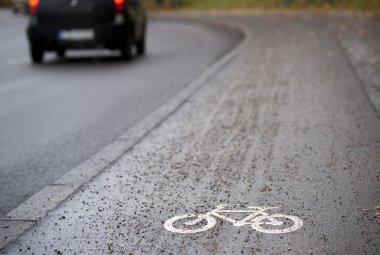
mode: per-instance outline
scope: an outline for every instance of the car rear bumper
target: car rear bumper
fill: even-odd
[[[30,25],[27,29],[27,35],[30,43],[46,50],[53,51],[60,48],[71,49],[86,49],[99,48],[118,49],[126,43],[128,32],[128,26],[126,25],[104,24],[106,25],[96,25],[83,27],[40,25]],[[94,38],[90,40],[64,40],[59,38],[60,31],[64,31],[73,30],[82,29],[91,29],[94,33]]]

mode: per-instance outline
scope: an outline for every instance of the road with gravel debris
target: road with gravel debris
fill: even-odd
[[[380,249],[379,207],[380,203],[380,121],[373,91],[369,87],[376,86],[377,50],[364,42],[377,34],[362,35],[361,30],[351,32],[354,17],[334,15],[261,13],[241,15],[190,16],[188,21],[218,22],[240,30],[245,36],[240,43],[172,100],[165,104],[136,129],[123,135],[102,154],[115,158],[100,171],[93,171],[97,164],[89,162],[60,179],[51,187],[68,198],[48,212],[35,206],[49,199],[49,192],[42,193],[12,212],[2,221],[3,237],[12,238],[13,233],[31,228],[4,249],[4,254],[129,254],[378,254]],[[371,59],[363,60],[376,71],[368,72],[364,64],[357,62],[366,56],[368,51]],[[372,27],[364,32],[377,31],[379,22],[371,20]],[[354,55],[352,44],[362,50],[364,54]],[[136,137],[136,143],[128,145],[129,137]]]

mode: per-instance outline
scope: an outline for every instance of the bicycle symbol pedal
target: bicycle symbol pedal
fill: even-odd
[[[191,214],[176,216],[166,221],[164,225],[165,229],[174,233],[189,234],[197,233],[209,230],[215,227],[218,218],[229,222],[233,224],[233,226],[238,227],[249,225],[255,230],[263,233],[274,234],[279,234],[292,232],[298,230],[303,226],[303,222],[299,217],[290,215],[278,214],[270,214],[266,211],[273,209],[278,209],[278,207],[261,207],[253,206],[233,205],[223,204],[218,206],[208,213],[196,215],[197,214]],[[246,216],[240,220],[233,219],[229,215],[243,212]],[[183,222],[183,226],[179,228],[180,222]]]

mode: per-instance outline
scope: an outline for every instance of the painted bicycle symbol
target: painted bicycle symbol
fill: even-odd
[[[278,207],[259,207],[239,205],[233,205],[223,204],[218,206],[210,212],[203,214],[192,214],[176,216],[166,221],[164,225],[165,229],[174,233],[189,234],[197,233],[209,230],[215,227],[218,218],[232,223],[234,227],[239,227],[249,225],[255,230],[261,232],[271,234],[279,234],[292,232],[298,230],[303,226],[303,222],[299,217],[290,215],[278,214],[270,214],[266,211],[274,209],[278,209]],[[237,220],[230,217],[230,215],[234,215],[240,213],[246,215],[242,220]]]

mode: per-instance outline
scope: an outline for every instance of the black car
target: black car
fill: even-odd
[[[30,46],[30,52],[31,58],[34,63],[42,63],[44,51],[55,51],[59,57],[64,57],[66,49],[87,49],[104,48],[114,50],[120,50],[122,58],[127,60],[131,59],[134,45],[138,54],[144,54],[145,50],[146,16],[142,5],[141,0],[29,0],[30,10],[31,15],[27,30],[27,34]]]

